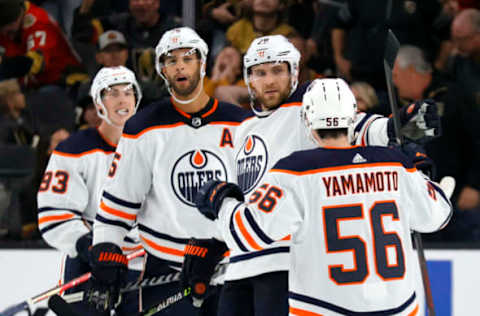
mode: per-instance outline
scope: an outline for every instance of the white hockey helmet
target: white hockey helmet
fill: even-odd
[[[250,85],[249,72],[251,67],[260,64],[272,62],[287,62],[289,66],[291,75],[291,86],[289,96],[294,92],[298,84],[299,64],[301,56],[300,52],[296,48],[287,38],[282,35],[271,35],[257,38],[253,41],[244,56],[244,79],[249,91],[250,97],[255,98],[253,91],[251,91]]]
[[[133,72],[124,66],[119,66],[115,67],[105,67],[99,70],[94,79],[91,85],[90,91],[90,95],[95,103],[101,107],[102,111],[101,111],[96,107],[98,116],[112,126],[112,123],[108,116],[108,112],[102,100],[102,94],[103,90],[107,89],[114,85],[121,84],[129,84],[133,86],[136,98],[135,111],[136,111],[140,103],[142,97],[142,93],[139,85]]]
[[[309,135],[314,131],[320,129],[339,129],[344,128],[348,129],[348,136],[350,143],[353,139],[353,135],[354,123],[357,110],[356,100],[348,85],[343,79],[335,78],[317,79],[312,82],[307,89],[303,97],[301,115]]]
[[[198,97],[202,91],[202,88],[194,98],[184,101],[177,99],[172,92],[167,78],[163,75],[161,70],[163,66],[162,61],[161,63],[162,56],[167,54],[172,50],[184,48],[191,48],[196,50],[200,53],[201,59],[200,83],[203,87],[203,79],[206,73],[205,69],[206,67],[206,61],[208,53],[208,47],[204,40],[192,29],[188,27],[178,27],[180,28],[175,28],[164,33],[157,45],[155,49],[155,67],[158,74],[164,81],[171,96],[178,102],[184,104],[189,103]]]

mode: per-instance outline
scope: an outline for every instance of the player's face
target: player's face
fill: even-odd
[[[199,86],[200,79],[201,61],[194,50],[187,48],[185,49],[180,49],[174,50],[164,57],[162,71],[176,95],[181,97],[188,98],[194,94]]]
[[[291,76],[287,62],[275,63],[268,63],[257,65],[251,67],[250,82],[250,86],[254,92],[257,100],[264,109],[272,109],[277,107],[289,96],[291,85]]]
[[[117,85],[114,85],[107,89],[103,92],[102,100],[105,107],[108,113],[108,116],[113,125],[119,126],[123,126],[126,122],[134,113],[136,101],[134,87],[130,84],[121,84]]]

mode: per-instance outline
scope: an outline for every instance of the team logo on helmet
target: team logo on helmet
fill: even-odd
[[[268,161],[268,155],[267,148],[264,141],[258,135],[249,135],[246,139],[241,149],[236,158],[237,167],[237,182],[245,194],[249,192],[256,187],[259,182],[262,178],[266,170]]]
[[[210,180],[215,179],[223,181],[228,181],[226,168],[222,160],[215,154],[207,150],[193,150],[184,154],[178,159],[173,168],[171,175],[171,184],[175,194],[180,201],[190,206],[195,206],[194,199],[197,192],[200,187]]]

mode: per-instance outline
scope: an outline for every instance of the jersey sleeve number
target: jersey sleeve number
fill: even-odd
[[[330,277],[336,284],[341,285],[356,284],[363,283],[369,275],[369,269],[367,251],[367,244],[359,235],[343,236],[340,235],[340,221],[366,220],[363,213],[363,207],[360,203],[356,205],[345,205],[329,207],[324,208],[324,227],[327,253],[352,252],[354,264],[353,269],[345,269],[343,265],[329,265],[329,271]],[[377,274],[384,280],[402,279],[405,272],[404,252],[400,238],[396,232],[386,232],[383,226],[383,217],[391,217],[393,221],[399,220],[397,205],[392,201],[382,201],[374,204],[370,210],[370,226],[373,238],[373,250],[375,261],[375,269]],[[387,253],[389,248],[395,251],[396,259],[396,263],[389,263]]]
[[[271,186],[267,184],[263,184],[250,196],[249,203],[258,203],[258,208],[265,213],[269,213],[273,211],[277,204],[277,200],[283,197],[283,191],[279,188],[275,186]]]
[[[68,185],[69,175],[67,171],[61,170],[57,170],[56,172],[50,171],[45,172],[39,187],[39,192],[43,192],[47,191],[51,188],[53,192],[62,194],[66,192]]]

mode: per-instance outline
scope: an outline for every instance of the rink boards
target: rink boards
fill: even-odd
[[[480,250],[473,249],[471,250],[427,250],[426,254],[436,309],[437,316],[451,316],[476,315],[480,307],[480,300],[478,296],[478,288],[480,284]],[[17,303],[52,287],[58,284],[62,257],[57,251],[45,249],[27,250],[0,249],[0,311],[7,306]],[[417,294],[421,295],[422,292],[420,288]],[[421,285],[420,276],[418,281]]]

